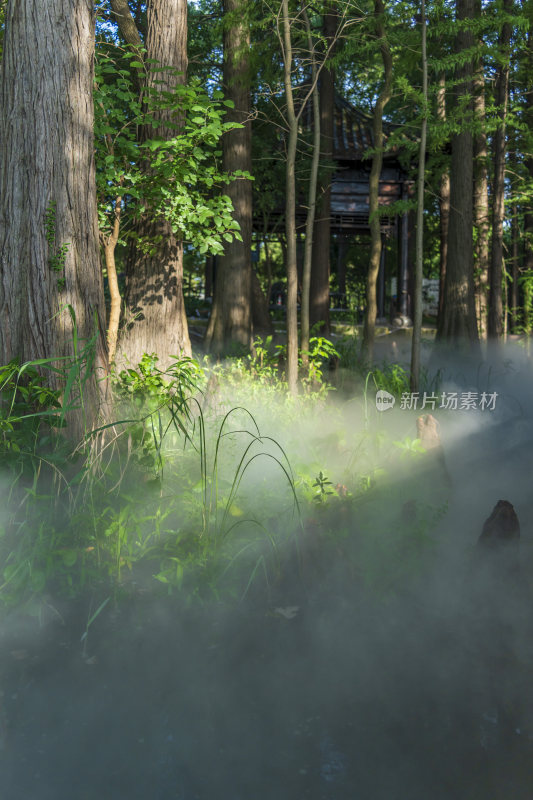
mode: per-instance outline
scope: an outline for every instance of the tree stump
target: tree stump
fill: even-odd
[[[451,485],[451,479],[446,464],[439,431],[439,425],[435,417],[430,414],[419,416],[416,421],[417,431],[417,436],[426,451],[426,465],[431,468],[432,466],[431,475],[432,479],[442,486],[449,488]]]
[[[518,545],[520,538],[520,524],[514,508],[511,503],[505,500],[499,500],[493,510],[491,514],[485,522],[481,533],[478,540],[478,545],[487,548],[494,548],[505,544]]]
[[[484,749],[512,746],[513,740],[523,727],[523,705],[528,692],[528,671],[518,655],[522,639],[529,629],[528,619],[529,591],[520,566],[520,522],[513,506],[508,500],[499,500],[484,523],[477,543],[475,563],[471,577],[474,603],[471,623],[478,677],[473,688],[484,704],[480,724],[480,743]]]

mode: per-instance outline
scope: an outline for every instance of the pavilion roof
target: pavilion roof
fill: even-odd
[[[354,162],[362,161],[368,151],[374,147],[372,116],[358,109],[336,93],[335,99],[334,122],[334,158],[338,161]],[[392,125],[384,122],[383,127],[385,144],[393,128]],[[384,153],[384,158],[397,158],[396,149]]]

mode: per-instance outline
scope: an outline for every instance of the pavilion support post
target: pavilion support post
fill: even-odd
[[[409,316],[409,216],[406,210],[401,217],[399,228],[399,242],[400,258],[398,282],[398,316],[396,319],[399,327],[408,327],[411,323]],[[402,200],[406,201],[408,198],[408,191],[405,183],[402,189]]]
[[[380,262],[378,277],[377,294],[378,320],[383,320],[385,317],[385,244],[384,238],[382,233],[382,240]]]
[[[341,296],[341,302],[345,308],[346,300],[346,255],[348,247],[349,237],[343,233],[339,233],[337,237],[337,278],[338,290]]]

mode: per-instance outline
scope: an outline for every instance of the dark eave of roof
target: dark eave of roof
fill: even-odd
[[[334,123],[334,157],[337,162],[360,162],[368,159],[368,151],[374,147],[374,141],[372,120],[371,116],[357,109],[337,94],[335,98]],[[394,127],[384,121],[383,127],[384,137],[384,145],[388,138]],[[384,159],[397,160],[397,153],[395,149],[384,153]]]

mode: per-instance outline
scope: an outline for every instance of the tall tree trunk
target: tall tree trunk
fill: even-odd
[[[190,355],[191,351],[183,294],[183,245],[176,237],[169,222],[152,216],[149,210],[135,226],[136,238],[127,257],[126,272],[124,325],[119,338],[120,359],[137,365],[144,353],[158,353],[161,367],[166,367],[174,355]],[[147,57],[158,63],[150,67],[148,88],[171,91],[177,83],[185,83],[187,66],[187,0],[150,0],[147,7],[148,25],[146,40]],[[167,110],[159,112],[160,127],[150,130],[151,137],[170,138],[175,135],[175,129],[168,125],[172,112]],[[154,243],[149,252],[140,244],[140,238]],[[165,71],[166,66],[180,71],[180,75]]]
[[[333,170],[334,122],[335,98],[335,75],[333,67],[329,66],[321,69],[319,91],[321,140],[320,151],[324,166],[319,175],[317,192],[318,198],[316,219],[314,224],[309,313],[311,326],[321,322],[321,333],[328,335],[330,330],[329,308],[330,300],[330,287],[331,205],[331,186]],[[323,26],[326,47],[332,54],[332,47],[337,31],[337,15],[334,10],[334,5],[331,1],[326,4]]]
[[[382,245],[381,232],[381,221],[379,215],[379,180],[382,168],[383,154],[383,115],[384,109],[391,97],[392,91],[392,58],[385,30],[385,6],[383,0],[374,0],[374,12],[376,19],[376,33],[379,40],[384,69],[384,82],[374,109],[372,125],[373,129],[374,151],[369,182],[369,219],[371,238],[371,246],[370,259],[366,285],[366,306],[363,331],[362,351],[366,360],[371,363],[373,359],[373,354],[377,308],[377,279],[379,272]]]
[[[224,255],[217,259],[217,273],[213,309],[206,336],[206,345],[212,352],[219,353],[250,348],[252,335],[252,274],[251,257],[252,235],[252,183],[246,179],[238,179],[229,184],[226,193],[232,200],[235,219],[239,222],[242,242],[235,239],[225,246]],[[226,97],[234,103],[234,108],[227,112],[226,121],[242,123],[243,127],[234,129],[226,133],[223,139],[223,169],[230,173],[236,170],[251,171],[250,72],[249,56],[250,42],[250,33],[248,20],[249,0],[224,0],[226,23],[224,34],[224,70],[223,79]]]
[[[304,7],[303,12],[306,26],[309,55],[311,62],[311,72],[314,85],[312,93],[313,121],[313,137],[311,170],[308,195],[308,209],[306,223],[301,306],[301,339],[302,365],[307,368],[309,361],[310,317],[310,294],[315,217],[321,133],[320,132],[320,104],[317,80],[317,60],[308,17]],[[329,307],[329,275],[328,277],[328,309]]]
[[[442,321],[438,331],[439,338],[459,342],[479,343],[475,313],[474,292],[472,233],[473,219],[473,140],[470,121],[466,118],[473,112],[468,99],[471,95],[472,83],[472,62],[468,61],[457,68],[457,75],[460,80],[457,90],[457,103],[464,105],[462,130],[454,135],[452,141],[449,240]],[[456,0],[456,16],[458,21],[473,19],[474,14],[474,0]],[[459,55],[473,47],[473,37],[469,28],[458,30],[456,41],[456,50]]]
[[[476,280],[475,285],[477,316],[480,335],[485,338],[487,331],[489,264],[489,207],[488,184],[488,160],[487,138],[485,127],[485,85],[484,64],[480,56],[475,65],[473,80],[473,100],[474,118],[477,124],[477,132],[474,138],[474,189],[473,222],[477,233],[474,254],[474,264],[476,272]],[[477,17],[481,19],[482,12],[480,0],[476,0],[475,12]]]
[[[7,5],[3,60],[0,81],[0,291],[0,358],[2,363],[73,355],[74,322],[65,306],[70,305],[75,313],[78,342],[97,334],[95,372],[85,384],[86,424],[93,424],[104,385],[97,382],[108,370],[105,331],[105,308],[99,256],[93,134],[93,97],[94,20],[93,3],[85,0],[12,0]],[[72,421],[74,434],[82,430],[84,421],[79,417]]]
[[[297,393],[298,367],[298,326],[297,303],[298,278],[297,273],[296,216],[296,198],[295,167],[298,130],[298,121],[295,113],[291,80],[292,76],[292,58],[291,25],[289,14],[288,0],[282,0],[281,9],[282,13],[284,78],[289,129],[286,160],[286,190],[285,213],[287,289],[286,316],[287,328],[287,381],[290,393]]]
[[[518,213],[518,207],[515,202],[512,209],[512,228],[511,232],[512,242],[511,275],[510,308],[510,324],[509,328],[511,333],[516,333],[518,328],[519,310],[519,292],[520,256],[520,231]]]
[[[494,137],[494,171],[492,225],[492,240],[490,270],[488,332],[489,338],[500,338],[503,333],[503,229],[505,210],[505,169],[506,147],[506,126],[509,90],[509,67],[511,32],[511,23],[504,22],[499,39],[499,54],[501,59],[497,74],[495,94],[495,98],[498,109],[499,122]],[[504,13],[510,14],[514,0],[503,0]]]
[[[531,133],[533,129],[533,82],[532,78],[533,74],[533,4],[529,3],[529,17],[530,25],[527,40],[527,56],[526,73],[529,79],[525,93],[525,120],[529,135],[526,141],[526,150],[525,164],[528,176],[533,186],[533,149],[531,141]],[[533,275],[533,209],[529,203],[524,210],[524,263],[523,268],[526,274]]]
[[[444,291],[448,249],[449,216],[450,212],[450,176],[448,164],[443,170],[440,180],[439,197],[440,227],[440,256],[438,320],[441,320],[443,312]],[[437,119],[442,123],[446,123],[446,76],[444,72],[440,72],[438,80],[438,87],[436,97],[436,105]]]
[[[414,305],[411,363],[410,385],[412,392],[418,392],[420,375],[420,360],[422,317],[423,250],[424,191],[427,129],[428,71],[426,45],[426,25],[425,0],[421,0],[421,37],[422,59],[422,93],[423,113],[420,142],[417,187],[416,249],[415,286],[413,295]]]

